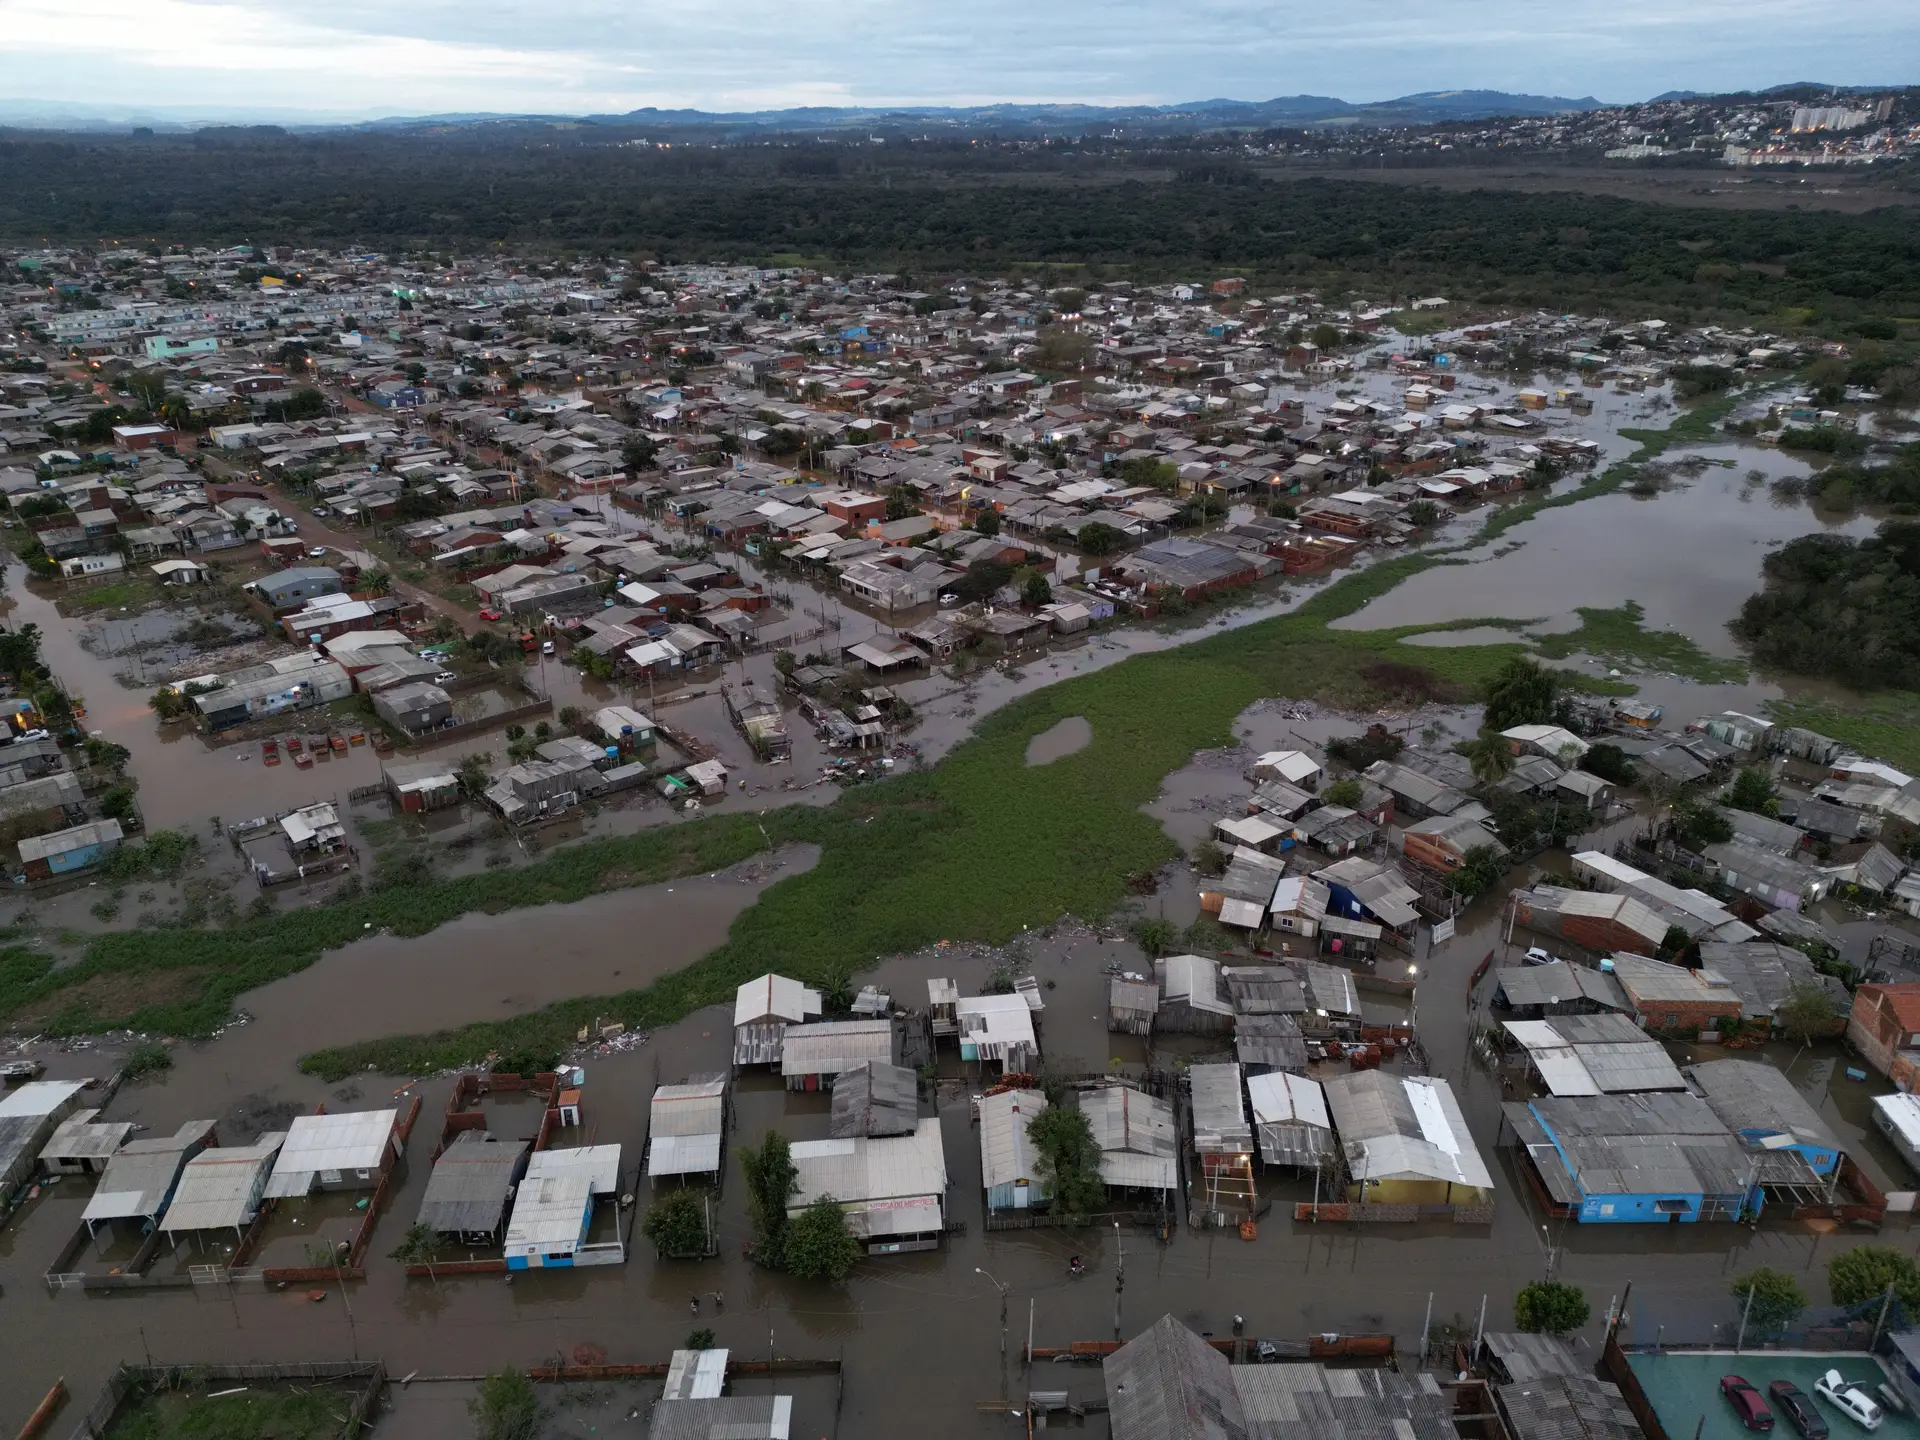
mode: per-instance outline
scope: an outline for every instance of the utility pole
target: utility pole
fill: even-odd
[[[1738,1355],[1741,1351],[1744,1343],[1744,1339],[1757,1286],[1750,1284],[1748,1290],[1737,1337],[1734,1354]]]
[[[1033,1360],[1035,1310],[1035,1297],[1030,1296],[1029,1330],[1025,1355],[1025,1364],[1030,1373]]]
[[[1433,1302],[1433,1292],[1429,1291],[1421,1333],[1421,1342],[1420,1353],[1422,1367],[1428,1361],[1429,1337],[1431,1333],[1431,1318]]]
[[[1119,1221],[1115,1220],[1114,1225],[1118,1250],[1117,1258],[1114,1319],[1114,1335],[1117,1342],[1121,1338],[1122,1322],[1122,1297],[1124,1286],[1124,1240]]]

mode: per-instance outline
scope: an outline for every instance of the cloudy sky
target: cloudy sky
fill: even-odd
[[[805,105],[972,104],[1011,101],[1166,103],[1219,96],[1250,100],[1304,92],[1367,101],[1427,90],[1482,88],[1630,101],[1672,89],[1733,90],[1804,80],[1867,85],[1920,81],[1920,0],[1613,0],[1596,5],[1490,0],[1423,6],[1403,0],[730,0],[404,0],[0,0],[0,98],[105,110],[133,107],[350,116],[467,112],[587,113],[653,106],[735,110]]]

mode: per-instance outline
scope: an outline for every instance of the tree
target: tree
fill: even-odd
[[[41,632],[36,624],[29,622],[10,631],[0,632],[0,671],[18,677],[37,670],[40,664]]]
[[[1552,723],[1561,680],[1554,672],[1525,657],[1514,657],[1507,662],[1487,686],[1484,727],[1494,731],[1503,731],[1518,725]]]
[[[125,747],[98,737],[88,737],[83,748],[89,765],[94,769],[104,771],[117,778],[122,776],[131,759],[131,752]]]
[[[789,1141],[768,1128],[758,1149],[744,1147],[741,1152],[742,1169],[748,1186],[749,1209],[756,1236],[754,1256],[758,1262],[771,1268],[781,1268],[788,1227],[787,1205],[797,1187],[797,1170],[791,1161]]]
[[[430,1266],[439,1258],[444,1246],[443,1236],[429,1225],[416,1222],[408,1227],[400,1242],[390,1254],[390,1258],[409,1266],[419,1265]]]
[[[1364,799],[1364,789],[1360,781],[1352,777],[1345,777],[1330,784],[1323,793],[1322,798],[1326,804],[1352,809],[1358,807]]]
[[[715,1348],[717,1338],[714,1329],[703,1327],[689,1332],[683,1347],[690,1350],[709,1350]]]
[[[1001,529],[1001,517],[998,511],[989,505],[977,515],[972,522],[971,528],[980,535],[992,537],[998,535]]]
[[[1148,486],[1170,494],[1177,488],[1179,477],[1177,468],[1169,462],[1159,460],[1150,456],[1141,456],[1123,462],[1120,468],[1120,477],[1128,487]]]
[[[1038,609],[1052,603],[1052,590],[1049,582],[1044,574],[1034,572],[1026,581],[1021,595],[1029,608]]]
[[[1106,1209],[1106,1189],[1100,1173],[1101,1152],[1094,1139],[1089,1120],[1076,1104],[1056,1103],[1030,1121],[1027,1128],[1028,1139],[1035,1149],[1035,1177],[1042,1182],[1054,1218],[1075,1221]]]
[[[1427,528],[1437,523],[1439,516],[1439,508],[1435,502],[1428,500],[1418,500],[1409,505],[1407,514],[1409,522],[1419,528]]]
[[[824,1195],[814,1201],[788,1226],[785,1242],[785,1267],[789,1273],[802,1280],[843,1281],[850,1275],[861,1254],[860,1243],[848,1230],[844,1213],[832,1196]]]
[[[1584,1327],[1590,1316],[1590,1305],[1582,1290],[1571,1284],[1548,1281],[1536,1281],[1525,1286],[1516,1296],[1514,1306],[1516,1327],[1522,1332],[1564,1335]]]
[[[105,818],[116,820],[124,824],[132,820],[137,813],[133,787],[124,783],[110,787],[102,793],[98,802],[101,815]]]
[[[1100,521],[1092,521],[1080,528],[1075,536],[1075,542],[1080,550],[1088,556],[1098,558],[1112,553],[1124,543],[1124,533],[1117,528]]]
[[[705,1255],[708,1245],[705,1208],[696,1192],[684,1187],[671,1190],[649,1208],[642,1222],[642,1231],[655,1246],[663,1259],[690,1259]]]
[[[1775,1023],[1782,1033],[1803,1043],[1834,1034],[1843,1028],[1844,1017],[1833,996],[1822,986],[1816,983],[1803,982],[1794,985],[1786,999],[1775,1009]]]
[[[1790,1274],[1767,1267],[1758,1267],[1736,1278],[1730,1288],[1732,1295],[1740,1302],[1749,1334],[1764,1334],[1776,1333],[1788,1327],[1807,1307],[1808,1299],[1797,1280]]]
[[[1133,937],[1150,960],[1172,953],[1177,940],[1177,929],[1170,921],[1157,917],[1149,917],[1137,921],[1132,928]]]
[[[1217,876],[1225,872],[1228,862],[1228,857],[1224,849],[1215,841],[1207,839],[1199,842],[1191,852],[1191,862],[1196,872],[1205,876]]]
[[[540,1430],[540,1411],[537,1393],[525,1371],[509,1369],[490,1375],[482,1382],[478,1396],[469,1403],[469,1411],[475,1423],[477,1440],[536,1440]]]
[[[1895,1297],[1909,1314],[1920,1313],[1920,1268],[1911,1257],[1891,1247],[1867,1245],[1843,1252],[1828,1262],[1827,1276],[1833,1304],[1841,1306],[1856,1305],[1881,1298],[1891,1284]]]
[[[1725,802],[1730,808],[1771,818],[1779,816],[1779,796],[1766,772],[1758,768],[1744,768],[1737,775],[1725,798]]]
[[[1483,728],[1475,740],[1462,743],[1461,752],[1468,760],[1473,775],[1480,783],[1490,785],[1497,783],[1512,772],[1514,757],[1511,743],[1493,728]]]
[[[1453,892],[1467,898],[1474,898],[1493,888],[1506,874],[1506,862],[1500,851],[1490,845],[1479,845],[1468,849],[1460,865],[1448,875],[1448,885]]]
[[[918,494],[911,486],[900,484],[892,487],[887,491],[885,499],[885,520],[892,521],[908,518],[919,514]]]
[[[1637,767],[1620,747],[1611,743],[1602,742],[1591,745],[1578,764],[1580,769],[1617,785],[1632,785],[1638,778]]]
[[[1709,845],[1729,842],[1733,836],[1732,825],[1724,813],[1714,805],[1688,797],[1675,801],[1671,811],[1671,822],[1676,839],[1688,850],[1699,852]]]

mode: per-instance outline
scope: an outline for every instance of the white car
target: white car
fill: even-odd
[[[1859,1386],[1846,1380],[1838,1369],[1830,1369],[1814,1385],[1814,1392],[1867,1431],[1877,1430],[1884,1422],[1884,1410]]]
[[[1534,946],[1525,951],[1524,964],[1528,966],[1537,966],[1557,963],[1557,958],[1542,947]]]

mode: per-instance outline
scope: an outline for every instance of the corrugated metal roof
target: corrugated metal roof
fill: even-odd
[[[1248,1440],[1252,1437],[1227,1359],[1169,1314],[1103,1360],[1111,1440]]]
[[[648,1431],[648,1440],[790,1440],[792,1396],[749,1395],[679,1400],[660,1403],[654,1407]]]
[[[800,981],[770,973],[739,985],[736,994],[734,1025],[738,1026],[765,1019],[777,1019],[797,1024],[822,1012],[820,992],[806,988]]]
[[[398,1119],[398,1109],[299,1116],[293,1120],[266,1190],[267,1198],[291,1198],[308,1194],[319,1171],[378,1170]]]
[[[838,1074],[868,1060],[892,1063],[894,1056],[894,1023],[889,1019],[788,1025],[781,1056],[782,1075]],[[1018,1008],[1025,1014],[1023,1001]]]
[[[483,1130],[461,1132],[436,1161],[425,1190],[416,1221],[442,1234],[497,1232],[506,1209],[507,1200],[529,1146],[524,1142],[503,1140]]]
[[[886,1201],[945,1196],[946,1173],[939,1118],[921,1118],[912,1136],[834,1139],[793,1143],[789,1152],[796,1171],[797,1188],[788,1208],[795,1213],[825,1194],[848,1207],[864,1207]]]
[[[718,1133],[698,1135],[658,1135],[649,1139],[647,1172],[649,1176],[710,1173],[719,1170],[722,1138]]]
[[[116,1152],[133,1128],[132,1122],[97,1122],[100,1109],[90,1108],[77,1111],[60,1123],[39,1153],[40,1161],[106,1159]]]
[[[1811,1102],[1782,1071],[1766,1063],[1727,1058],[1691,1066],[1686,1073],[1702,1093],[1715,1115],[1735,1131],[1789,1136],[1795,1144],[1839,1150],[1845,1148]]]
[[[216,1122],[186,1122],[173,1136],[133,1141],[111,1157],[81,1218],[86,1222],[125,1218],[151,1219],[158,1216],[188,1157],[188,1152],[211,1136]]]
[[[1027,1137],[1027,1129],[1034,1119],[1049,1108],[1046,1096],[1038,1090],[1012,1090],[984,1096],[979,1105],[979,1139],[984,1187],[988,1189],[1036,1179],[1037,1152]]]
[[[592,1205],[592,1177],[586,1170],[571,1170],[537,1177],[530,1172],[518,1189],[503,1246],[509,1255],[531,1254],[580,1242]]]
[[[877,1062],[865,1062],[839,1075],[834,1082],[829,1128],[829,1137],[886,1136],[913,1133],[919,1120],[918,1079],[914,1072],[905,1067]]]
[[[720,1136],[724,1127],[726,1080],[715,1080],[710,1082],[657,1086],[653,1094],[650,1107],[649,1135],[653,1137],[674,1136]]]
[[[618,1190],[621,1155],[621,1146],[616,1143],[591,1146],[562,1148],[535,1152],[530,1159],[526,1173],[527,1180],[571,1173],[584,1173],[589,1177],[593,1195],[612,1195]]]
[[[1194,1149],[1203,1153],[1251,1153],[1252,1137],[1243,1100],[1241,1070],[1238,1063],[1192,1065],[1189,1071],[1193,1117]]]
[[[1437,1180],[1479,1189],[1492,1189],[1492,1177],[1479,1153],[1451,1088],[1443,1078],[1407,1076],[1374,1070],[1331,1077],[1323,1083],[1329,1108],[1355,1178]]]
[[[85,1081],[63,1081],[38,1080],[31,1081],[0,1097],[0,1117],[42,1117],[55,1114],[89,1083]]]
[[[701,1350],[676,1349],[671,1356],[669,1370],[661,1400],[666,1401],[715,1398],[723,1393],[729,1351],[723,1347]]]
[[[249,1146],[219,1147],[201,1152],[186,1164],[160,1227],[163,1232],[172,1233],[241,1227],[250,1222],[256,1210],[262,1177],[286,1138],[285,1132],[269,1132]]]

